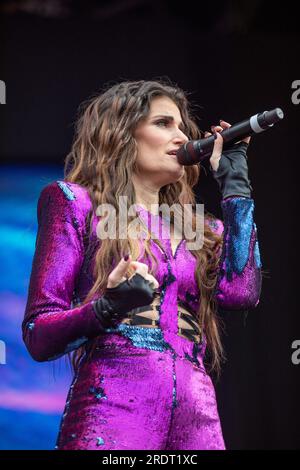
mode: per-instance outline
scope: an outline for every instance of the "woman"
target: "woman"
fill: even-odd
[[[161,81],[135,81],[116,84],[87,102],[78,120],[72,150],[66,159],[64,180],[48,184],[41,193],[38,204],[38,231],[23,328],[25,344],[36,361],[49,361],[71,352],[75,372],[62,420],[56,448],[60,449],[137,450],[225,449],[213,385],[203,362],[207,345],[212,358],[211,367],[218,372],[222,358],[222,347],[218,330],[217,307],[232,309],[249,309],[258,305],[261,286],[260,262],[256,228],[253,218],[254,205],[247,173],[246,151],[249,139],[222,153],[222,130],[231,125],[223,121],[215,129],[215,141],[213,153],[210,159],[211,169],[221,189],[224,223],[205,213],[203,247],[188,249],[188,240],[185,236],[178,242],[174,213],[170,215],[170,238],[166,237],[167,218],[159,214],[156,204],[196,205],[192,189],[199,177],[199,165],[183,167],[172,153],[188,140],[200,138],[201,134],[192,118],[187,98],[181,89]],[[137,218],[129,214],[127,233],[114,239],[99,237],[101,217],[98,208],[110,203],[118,217],[123,210],[119,206],[119,196],[127,197],[128,206],[134,206]],[[132,220],[139,220],[140,237],[131,236],[129,226]],[[196,228],[196,215],[193,210],[192,228]]]

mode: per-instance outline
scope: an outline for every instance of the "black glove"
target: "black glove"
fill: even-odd
[[[139,273],[135,273],[133,277],[122,282],[118,286],[111,288],[107,288],[104,295],[93,303],[93,306],[96,316],[104,328],[115,327],[121,319],[125,317],[128,312],[135,308],[142,306],[151,304],[154,298],[156,290],[152,288],[152,284],[141,275]]]
[[[230,148],[226,150],[223,150],[217,171],[214,171],[212,167],[211,168],[213,176],[216,179],[222,194],[223,199],[232,196],[239,196],[251,198],[252,187],[248,178],[247,153],[248,144],[244,142],[235,144]]]

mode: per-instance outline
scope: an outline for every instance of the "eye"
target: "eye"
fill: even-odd
[[[158,121],[156,121],[156,125],[160,125],[162,123],[166,125],[168,125],[169,121],[168,121],[164,119]]]
[[[162,123],[163,125],[163,127],[170,125],[172,125],[172,121],[165,119],[161,119],[157,121],[156,120],[155,125],[158,125],[160,128]],[[186,132],[183,126],[181,129],[180,127],[181,133],[182,131],[185,135],[186,133]]]

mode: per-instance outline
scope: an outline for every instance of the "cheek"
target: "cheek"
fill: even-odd
[[[159,166],[160,158],[154,154],[156,153],[146,148],[142,149],[142,147],[138,152],[137,161],[137,165],[140,170],[144,170],[144,171],[157,169]]]
[[[156,135],[152,136],[154,137],[149,136],[138,142],[137,151],[138,149],[137,162],[141,165],[149,167],[154,165],[153,164],[157,165],[161,159],[162,155],[164,151],[164,141]]]
[[[136,135],[137,148],[138,152],[137,159],[137,165],[140,170],[149,171],[160,171],[164,168],[167,163],[164,159],[164,153],[167,147],[170,137],[167,131],[165,130],[153,127],[144,129]]]
[[[168,141],[169,137],[166,131],[165,131],[161,129],[157,129],[153,127],[153,128],[149,129],[141,135],[139,140],[138,142],[142,148],[150,150],[155,150],[165,145]]]

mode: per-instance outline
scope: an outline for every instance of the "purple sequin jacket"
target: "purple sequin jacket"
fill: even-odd
[[[93,234],[88,237],[87,216],[92,209],[92,204],[86,189],[77,184],[61,181],[57,181],[46,186],[41,192],[38,203],[38,229],[24,321],[22,325],[24,342],[33,358],[38,361],[50,361],[78,348],[103,332],[93,310],[93,300],[84,305],[79,305],[93,285],[93,274],[94,258],[99,242],[96,234],[97,216],[93,213]],[[215,295],[219,305],[225,309],[249,309],[258,305],[261,288],[261,266],[256,226],[253,220],[254,200],[237,196],[221,201],[224,223],[217,219],[209,222],[213,230],[220,234],[224,231],[224,241],[219,264],[218,280]],[[159,268],[156,278],[164,289],[171,283],[165,280],[169,276],[175,277],[177,284],[176,292],[178,298],[186,302],[193,310],[197,309],[200,301],[195,276],[196,260],[185,246],[185,240],[181,241],[173,257],[170,240],[161,240],[165,248],[164,255],[154,242],[152,247],[159,261]],[[144,208],[139,215],[143,218],[149,216]],[[142,257],[139,261],[146,262]]]

